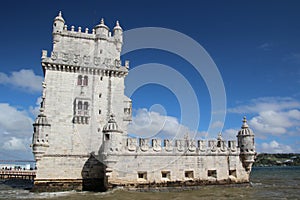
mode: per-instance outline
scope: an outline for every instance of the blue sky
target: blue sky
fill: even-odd
[[[0,39],[0,135],[0,158],[11,158],[15,159],[32,158],[30,147],[32,132],[32,124],[38,109],[38,99],[41,94],[42,69],[40,63],[41,49],[52,50],[52,21],[61,9],[67,25],[92,29],[104,17],[106,23],[111,29],[114,25],[116,20],[120,20],[121,25],[125,31],[136,28],[145,27],[161,27],[177,31],[188,36],[202,45],[216,64],[225,85],[227,107],[223,133],[224,138],[232,138],[240,128],[242,116],[247,115],[249,126],[255,131],[257,148],[258,152],[300,152],[300,78],[300,22],[300,1],[267,0],[257,1],[175,1],[87,1],[83,2],[65,1],[2,1],[0,9],[0,22],[1,26]],[[181,122],[180,102],[169,88],[155,84],[141,86],[131,97],[133,101],[135,126],[131,127],[132,133],[145,132],[156,129],[155,125],[144,126],[140,124],[164,120],[165,127],[161,131],[167,135],[175,129],[179,129],[183,131],[195,131],[186,123]],[[123,60],[130,60],[131,69],[147,63],[158,63],[169,66],[177,71],[188,80],[196,94],[199,105],[201,117],[196,131],[202,136],[207,136],[206,132],[211,118],[211,101],[209,92],[203,78],[197,72],[193,66],[184,59],[173,53],[156,49],[143,49],[122,55]],[[215,122],[215,127],[223,124]]]

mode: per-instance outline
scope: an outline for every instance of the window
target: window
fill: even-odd
[[[84,76],[83,83],[84,86],[87,86],[88,84],[88,76]]]
[[[217,171],[215,170],[208,170],[208,177],[218,178],[217,177]]]
[[[170,181],[171,176],[169,175],[171,175],[170,172],[171,171],[162,171],[161,173],[162,179],[169,179]]]
[[[105,134],[105,139],[106,141],[110,139],[110,135],[109,134]]]
[[[78,104],[78,110],[82,110],[82,101],[79,101]]]
[[[101,81],[103,81],[103,77],[101,75],[100,80]]]
[[[101,92],[99,95],[99,98],[101,98],[102,94]]]
[[[82,83],[82,77],[83,76],[79,75],[77,81],[77,85],[80,85],[81,87]]]
[[[88,110],[88,102],[84,102],[83,110],[84,108],[84,110]]]
[[[77,85],[82,86],[87,86],[88,84],[88,76],[84,76],[84,77],[81,75],[79,75],[77,79]]]
[[[232,176],[237,177],[236,170],[229,170],[229,176]]]
[[[99,110],[99,116],[101,114],[101,110]]]
[[[138,179],[141,180],[147,180],[147,172],[138,172]]]
[[[90,100],[88,99],[80,98],[76,98],[74,102],[74,114],[73,123],[80,124],[88,124],[90,116],[89,111]]]
[[[194,172],[192,171],[185,171],[185,178],[193,179],[194,177]]]

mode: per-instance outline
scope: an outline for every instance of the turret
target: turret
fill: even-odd
[[[96,35],[97,38],[106,39],[108,36],[109,28],[104,24],[104,20],[102,17],[100,24],[96,25],[94,28]]]
[[[123,42],[123,31],[120,25],[119,26],[119,21],[116,21],[116,24],[113,30],[114,37],[117,47],[117,49],[120,53],[121,51],[121,50]]]
[[[46,85],[43,81],[42,87],[43,85],[43,92],[41,104],[40,109],[40,113],[37,117],[34,124],[33,125],[34,131],[32,140],[32,144],[31,146],[33,150],[34,158],[35,156],[36,161],[40,160],[43,155],[48,147],[49,147],[48,138],[48,134],[50,131],[50,124],[49,124],[46,116],[44,113],[45,97]]]
[[[62,12],[60,11],[58,15],[54,20],[53,25],[53,33],[58,33],[62,32],[65,24],[65,21],[62,16]]]
[[[251,171],[252,164],[254,163],[255,155],[256,155],[254,141],[254,136],[253,132],[249,127],[247,123],[246,117],[243,118],[243,123],[241,127],[241,130],[239,131],[237,136],[238,140],[238,146],[240,149],[240,157],[243,163],[244,168],[248,171]]]
[[[34,124],[33,125],[34,129],[32,145],[34,155],[36,160],[40,160],[43,155],[48,147],[49,147],[48,140],[48,133],[50,129],[50,125],[47,120],[46,116],[42,113],[40,113],[36,119]]]

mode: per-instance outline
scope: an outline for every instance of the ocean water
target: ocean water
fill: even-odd
[[[26,188],[30,187],[30,183],[25,183],[22,181],[6,181],[0,180],[0,199],[43,199],[60,200],[64,199],[69,200],[73,199],[77,200],[98,199],[116,199],[129,200],[133,199],[146,200],[171,199],[176,200],[183,199],[187,199],[191,200],[196,199],[265,199],[300,199],[300,167],[265,167],[263,168],[253,168],[251,175],[251,181],[250,185],[209,186],[205,186],[201,187],[196,190],[175,191],[169,192],[143,192],[125,191],[121,189],[116,189],[112,191],[102,193],[90,192],[79,192],[71,191],[67,192],[39,193],[35,193],[29,192]]]

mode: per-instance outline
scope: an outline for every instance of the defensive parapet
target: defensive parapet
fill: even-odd
[[[232,140],[227,142],[224,140],[205,140],[183,139],[178,139],[174,140],[166,139],[162,140],[158,138],[147,139],[145,138],[127,138],[126,145],[123,152],[126,153],[135,153],[144,154],[149,153],[158,154],[162,153],[171,154],[175,153],[178,154],[208,154],[206,153],[213,154],[231,154],[231,153],[235,154],[239,153],[239,149],[236,146],[236,141]]]

